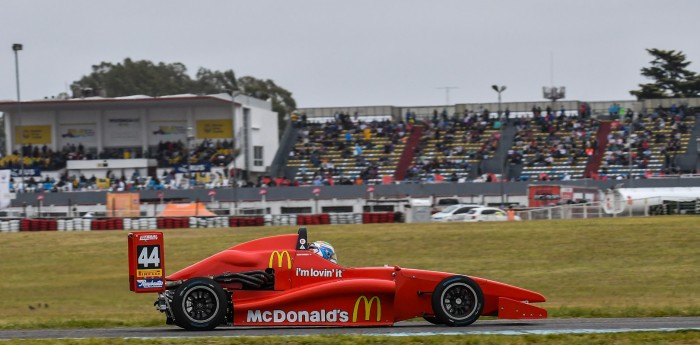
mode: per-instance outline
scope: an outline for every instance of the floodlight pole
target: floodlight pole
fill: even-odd
[[[186,154],[187,160],[186,165],[187,169],[187,173],[185,174],[186,178],[186,182],[187,184],[186,189],[190,189],[192,174],[191,157],[191,143],[194,138],[193,129],[190,125],[187,128],[187,156]]]
[[[234,216],[238,213],[237,209],[238,207],[237,192],[238,176],[236,161],[238,155],[236,151],[236,121],[236,113],[237,115],[235,98],[243,93],[240,91],[232,91],[230,95],[231,95],[233,123],[232,138],[232,152],[233,158],[232,162],[234,174],[233,175],[233,179],[232,187],[234,207],[233,210]]]
[[[19,143],[20,148],[19,152],[20,160],[20,176],[23,190],[26,188],[24,178],[24,167],[23,144],[23,130],[21,127],[21,109],[20,86],[19,68],[18,51],[23,50],[23,45],[18,43],[14,43],[12,47],[15,57],[16,86],[17,100],[17,123],[15,124],[15,128],[19,128],[19,138],[16,138],[17,134],[17,131],[14,131],[15,140]]]
[[[504,179],[505,177],[505,165],[507,157],[502,157],[502,160],[500,161],[501,175],[499,180],[500,184],[501,204],[502,207],[505,207]],[[507,89],[505,85],[498,86],[500,85],[492,85],[492,89],[497,92],[498,96],[498,119],[500,122],[501,116],[501,93]],[[502,151],[507,152],[508,151]]]

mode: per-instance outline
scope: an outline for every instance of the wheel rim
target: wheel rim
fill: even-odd
[[[469,318],[476,312],[477,300],[477,295],[472,287],[465,283],[454,283],[444,290],[441,296],[442,306],[443,311],[453,320],[463,320]]]
[[[192,289],[183,299],[182,309],[191,321],[199,323],[203,323],[211,321],[217,314],[219,306],[219,299],[214,290],[209,287],[203,286]]]

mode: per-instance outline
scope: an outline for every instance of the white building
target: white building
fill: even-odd
[[[4,113],[6,144],[4,148],[5,156],[19,150],[23,145],[44,146],[54,151],[60,151],[67,145],[83,145],[86,151],[97,153],[112,149],[125,150],[127,157],[135,157],[147,152],[153,152],[161,142],[182,142],[193,147],[205,140],[216,141],[233,141],[236,149],[241,151],[234,163],[226,168],[235,167],[256,175],[268,171],[279,145],[278,114],[272,111],[271,103],[243,95],[233,96],[225,94],[195,95],[190,94],[156,97],[138,95],[134,96],[112,98],[94,97],[62,100],[56,99],[17,102],[13,101],[0,101],[0,112]]]

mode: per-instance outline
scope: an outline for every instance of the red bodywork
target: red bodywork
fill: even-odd
[[[431,317],[435,315],[431,303],[432,293],[438,283],[454,274],[449,273],[391,267],[349,268],[340,266],[326,260],[309,250],[298,249],[298,242],[306,242],[296,235],[284,235],[264,238],[240,244],[216,254],[166,277],[166,281],[184,281],[191,278],[213,276],[226,272],[239,272],[270,269],[274,270],[274,290],[243,290],[240,283],[220,284],[225,290],[232,293],[233,310],[232,323],[238,326],[295,326],[308,325],[360,326],[391,325],[395,322],[417,317]],[[477,277],[469,277],[478,283],[483,292],[484,300],[483,316],[497,316],[501,318],[528,319],[547,318],[546,310],[529,304],[535,302],[544,302],[545,298],[541,294],[517,287]]]

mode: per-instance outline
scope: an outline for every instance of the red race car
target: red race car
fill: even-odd
[[[188,330],[209,330],[221,325],[250,326],[387,326],[402,320],[421,317],[432,323],[453,326],[467,326],[483,315],[511,319],[538,319],[547,317],[547,311],[529,303],[545,301],[544,295],[517,287],[481,278],[449,273],[402,268],[397,266],[354,268],[340,266],[336,262],[332,246],[324,242],[308,242],[306,228],[300,228],[298,234],[267,237],[240,244],[207,258],[168,276],[164,275],[163,236],[161,232],[138,232],[129,234],[129,265],[131,290],[135,292],[155,292],[159,294],[154,306],[166,315],[166,323],[173,324]]]

